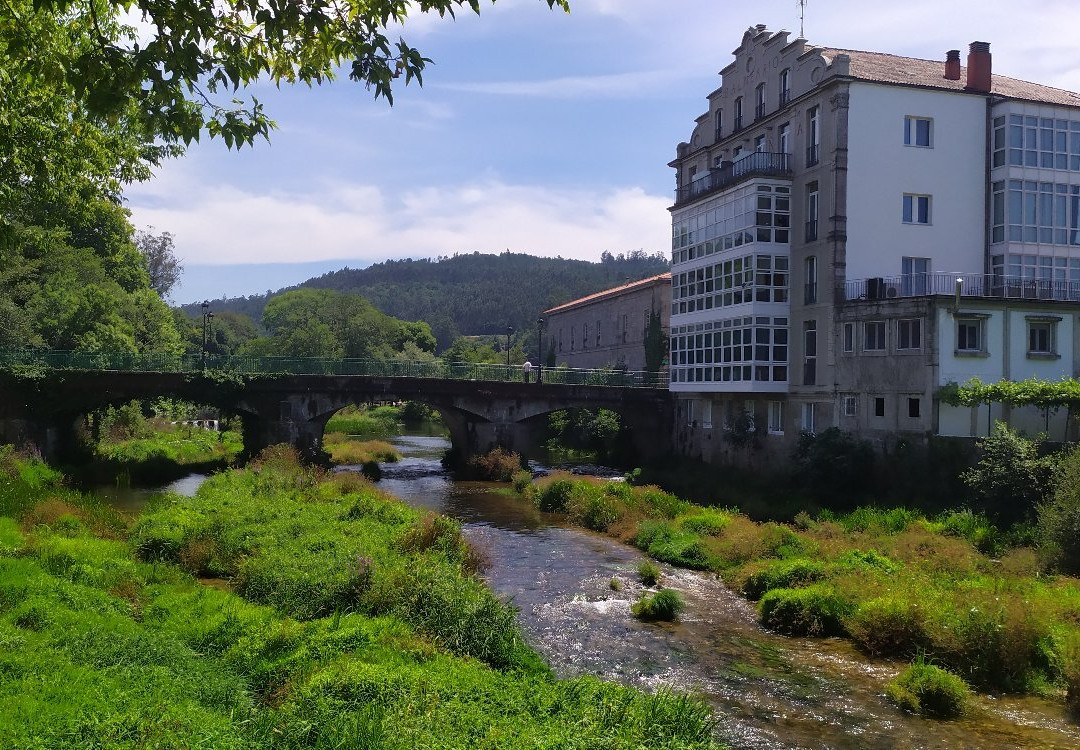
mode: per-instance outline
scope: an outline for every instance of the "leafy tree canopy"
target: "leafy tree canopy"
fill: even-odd
[[[480,0],[163,0],[0,0],[11,19],[5,25],[11,54],[32,57],[42,37],[53,43],[57,24],[71,28],[59,36],[70,46],[59,60],[42,64],[44,74],[63,80],[97,117],[135,116],[146,130],[167,140],[188,143],[205,131],[236,147],[267,135],[273,124],[256,98],[245,101],[232,98],[237,89],[260,80],[314,84],[335,78],[343,67],[349,78],[373,88],[375,96],[391,101],[394,79],[419,82],[428,60],[402,38],[392,42],[386,27],[403,23],[411,11],[452,16],[462,8],[480,12]],[[149,30],[148,38],[120,21],[124,11],[132,12]],[[542,0],[550,6],[568,10],[567,0]]]

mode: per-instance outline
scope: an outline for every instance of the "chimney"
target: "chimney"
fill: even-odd
[[[949,50],[946,57],[944,78],[948,80],[960,80],[961,75],[960,50]]]
[[[988,42],[977,42],[970,43],[967,67],[967,75],[966,90],[984,93],[990,93],[992,80],[991,75],[991,55]]]

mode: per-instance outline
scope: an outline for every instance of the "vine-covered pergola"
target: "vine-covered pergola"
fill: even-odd
[[[1015,407],[1034,406],[1043,410],[1048,427],[1050,414],[1065,406],[1068,410],[1068,418],[1064,439],[1068,441],[1068,426],[1074,413],[1080,406],[1080,381],[1073,379],[1050,381],[1033,378],[1018,381],[1004,380],[993,383],[985,383],[976,377],[961,385],[950,383],[940,388],[938,395],[941,402],[949,405],[975,407],[1000,403]]]

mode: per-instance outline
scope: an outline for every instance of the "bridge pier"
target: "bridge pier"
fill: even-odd
[[[312,419],[274,419],[253,413],[243,413],[241,417],[245,459],[252,459],[265,448],[280,443],[287,444],[295,448],[305,463],[323,464],[327,462],[327,455],[323,449],[323,433],[330,414]]]

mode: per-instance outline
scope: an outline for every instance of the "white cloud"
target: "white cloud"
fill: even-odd
[[[513,185],[491,178],[459,185],[425,188],[390,197],[373,185],[343,183],[328,185],[317,193],[282,193],[260,194],[221,184],[191,190],[183,178],[167,178],[131,192],[129,205],[135,225],[167,228],[175,235],[178,254],[188,264],[292,263],[336,259],[372,262],[391,257],[426,257],[457,252],[498,252],[506,249],[533,254],[597,260],[602,250],[622,251],[640,248],[650,252],[665,250],[670,238],[667,197],[649,195],[637,187],[603,190],[565,190],[529,185]]]
[[[572,76],[541,80],[496,81],[447,84],[438,87],[447,90],[485,94],[558,98],[639,97],[651,89],[657,89],[667,85],[681,75],[675,70],[657,70],[586,76]]]

